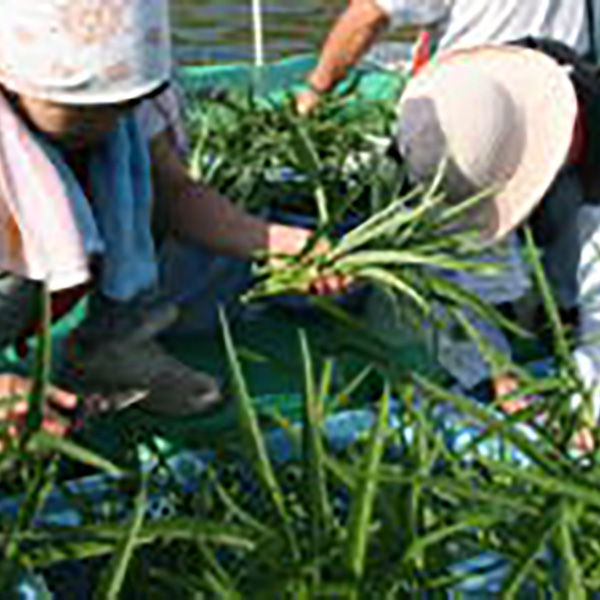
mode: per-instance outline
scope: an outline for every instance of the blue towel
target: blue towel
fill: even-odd
[[[113,131],[91,155],[89,165],[90,190],[93,200],[92,205],[71,169],[53,146],[42,140],[41,143],[60,175],[72,203],[72,207],[87,254],[99,253],[103,255],[102,267],[100,273],[100,290],[112,299],[126,301],[155,285],[157,280],[157,268],[154,245],[151,232],[152,193],[151,166],[148,140],[144,138],[134,117],[128,116],[121,119]]]

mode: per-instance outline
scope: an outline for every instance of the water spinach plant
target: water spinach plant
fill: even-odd
[[[481,349],[490,362],[519,374],[520,388],[514,393],[538,399],[515,415],[506,416],[492,403],[483,403],[394,355],[402,340],[376,337],[342,309],[322,306],[351,340],[361,371],[351,380],[339,378],[336,354],[318,355],[316,340],[298,323],[296,355],[303,401],[301,417],[294,422],[271,410],[259,409],[246,373],[247,362],[233,328],[222,314],[223,345],[231,381],[232,435],[213,451],[191,483],[185,473],[177,472],[158,446],[153,448],[153,461],[121,465],[78,444],[45,434],[40,429],[44,392],[50,376],[50,329],[47,322],[39,341],[30,416],[21,438],[3,437],[4,493],[21,493],[17,515],[0,511],[2,550],[0,589],[13,590],[21,573],[36,569],[60,599],[66,577],[96,598],[333,599],[351,600],[467,597],[470,592],[486,598],[587,598],[600,591],[599,443],[582,453],[572,442],[583,426],[596,431],[589,409],[589,391],[583,387],[571,362],[572,337],[562,321],[532,241],[528,239],[526,255],[544,304],[552,340],[549,351],[553,367],[540,374],[497,354],[481,340]],[[432,306],[437,303],[450,310],[476,340],[466,317],[470,310],[520,334],[502,315],[449,281],[444,272],[464,269],[493,277],[495,267],[477,260],[478,250],[471,235],[449,230],[447,226],[471,206],[447,207],[436,185],[404,195],[395,189],[360,207],[361,192],[348,178],[348,155],[363,150],[364,136],[327,128],[329,121],[300,126],[294,115],[262,114],[263,106],[240,113],[230,105],[218,108],[245,122],[246,139],[232,126],[230,140],[216,138],[205,112],[198,120],[194,171],[246,203],[273,183],[266,174],[273,168],[293,167],[298,187],[307,188],[305,209],[316,217],[316,233],[302,256],[264,265],[248,298],[252,300],[303,289],[315,274],[336,273],[386,289],[400,310],[407,303],[417,308],[417,327],[427,318],[436,327]],[[50,493],[65,488],[63,467],[76,461],[105,479],[119,511],[83,511],[90,499],[66,492],[62,511],[78,519],[69,525],[48,519]],[[352,205],[364,221],[337,237],[332,230]],[[150,507],[156,493],[168,499],[173,513],[157,517]],[[382,190],[386,184],[368,169],[356,180]],[[326,238],[329,250],[317,256],[312,250]],[[41,299],[48,321],[48,297]],[[243,145],[228,155],[239,138]],[[79,579],[69,570],[76,562]],[[316,131],[325,140],[315,144]],[[575,409],[571,399],[583,398]]]

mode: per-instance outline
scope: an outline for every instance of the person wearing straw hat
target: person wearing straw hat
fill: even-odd
[[[265,222],[247,214],[222,197],[191,179],[176,147],[177,104],[169,87],[172,69],[167,0],[4,0],[0,5],[0,347],[14,343],[35,316],[37,297],[44,286],[51,292],[58,313],[65,313],[82,294],[90,292],[87,316],[68,340],[66,358],[56,377],[61,386],[84,397],[89,411],[119,408],[138,401],[149,410],[176,415],[199,414],[219,406],[222,398],[214,378],[189,368],[164,352],[152,339],[174,320],[175,311],[157,292],[157,268],[150,224],[153,210],[161,211],[173,233],[216,251],[247,259],[258,253],[293,254],[301,251],[310,235],[309,231]],[[0,376],[0,392],[26,392],[30,382],[5,374]],[[73,395],[57,390],[49,398],[58,410],[72,410],[75,401]],[[319,282],[317,286],[324,292],[332,282]]]
[[[324,44],[318,64],[307,77],[305,89],[298,93],[296,103],[300,114],[308,113],[318,105],[320,97],[334,88],[337,83],[344,78],[349,68],[357,64],[384,31],[391,26],[410,33],[421,27],[431,33],[435,45],[441,50],[471,46],[484,43],[506,43],[529,36],[551,38],[566,44],[583,55],[594,54],[595,18],[600,11],[595,0],[533,0],[350,0],[347,8],[335,23]]]
[[[400,152],[414,181],[431,181],[443,161],[446,166],[442,186],[448,200],[458,202],[476,194],[485,193],[485,197],[462,223],[477,230],[482,240],[488,247],[497,244],[525,224],[529,225],[539,247],[548,278],[561,305],[579,311],[579,344],[572,355],[582,380],[593,391],[596,413],[600,410],[600,318],[598,296],[600,273],[596,250],[600,237],[600,217],[594,204],[599,199],[600,157],[598,146],[600,119],[600,84],[594,70],[563,45],[550,41],[527,39],[516,45],[489,45],[443,53],[409,82],[399,103],[397,139]],[[502,376],[494,383],[497,396],[514,391],[518,383],[509,376]],[[522,408],[521,401],[504,405],[507,410]]]

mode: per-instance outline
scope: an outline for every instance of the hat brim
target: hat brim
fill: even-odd
[[[125,104],[130,102],[143,100],[157,95],[169,85],[171,80],[170,73],[163,78],[141,83],[135,86],[124,87],[119,89],[102,92],[87,92],[68,91],[51,88],[38,87],[20,82],[16,83],[10,79],[0,79],[0,85],[13,93],[68,106],[101,106]]]
[[[407,86],[400,102],[400,111],[404,102],[421,97],[427,97],[431,90],[432,75],[437,69],[465,63],[497,81],[508,93],[517,107],[521,119],[513,126],[522,128],[519,134],[523,136],[524,144],[519,163],[509,179],[503,184],[502,188],[482,201],[477,219],[481,224],[481,235],[486,242],[499,241],[524,222],[543,198],[560,170],[565,164],[571,147],[578,109],[577,99],[574,87],[565,69],[548,56],[538,51],[515,46],[487,45],[473,48],[446,52],[420,72]]]

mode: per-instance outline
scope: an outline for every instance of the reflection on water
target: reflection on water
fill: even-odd
[[[253,56],[252,33],[251,0],[171,0],[173,15],[176,50],[179,60],[194,62],[223,62],[251,60]],[[319,47],[326,32],[336,16],[346,4],[348,0],[262,0],[265,31],[265,54],[268,61],[299,52],[311,52]]]

